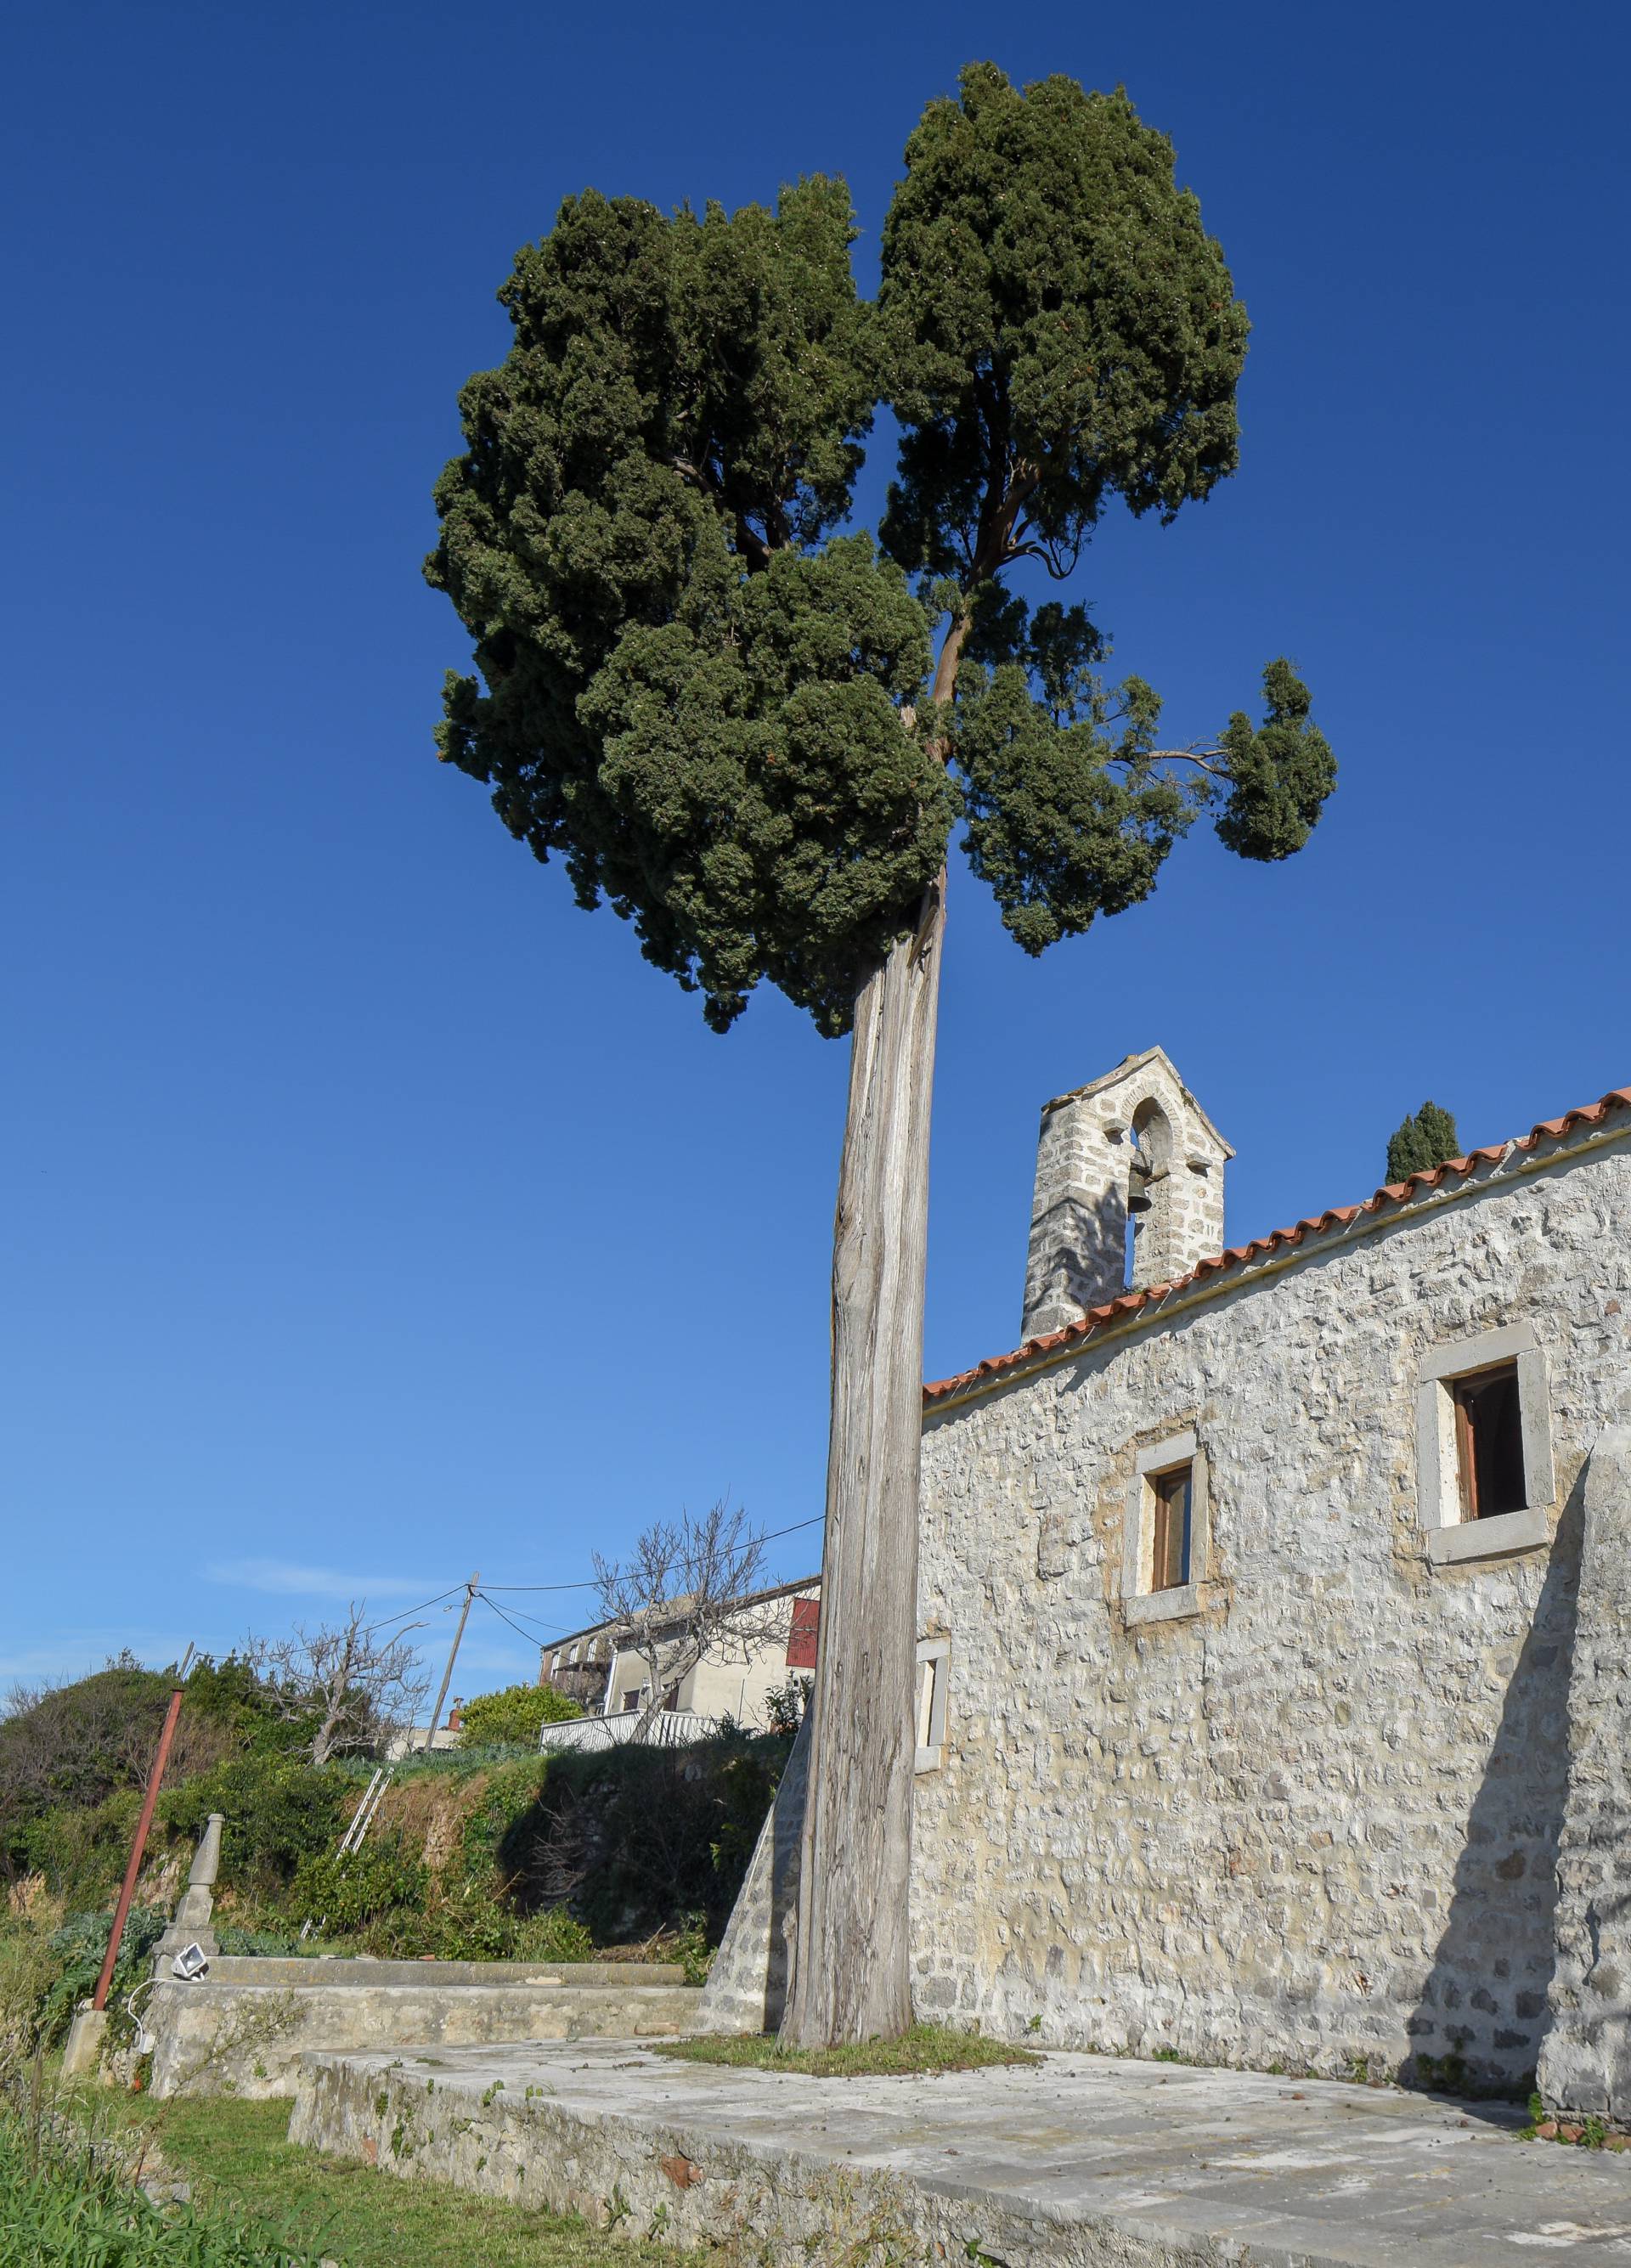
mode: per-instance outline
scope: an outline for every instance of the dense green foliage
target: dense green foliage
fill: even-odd
[[[213,1811],[225,1819],[215,1924],[222,1952],[275,1955],[314,1949],[469,1960],[588,1961],[598,1947],[661,1935],[690,1973],[701,1974],[734,1896],[797,1723],[795,1697],[784,1737],[753,1740],[731,1733],[684,1751],[620,1750],[594,1758],[537,1753],[535,1742],[399,1762],[371,1834],[358,1851],[338,1858],[336,1846],[363,1792],[366,1768],[352,1763],[314,1768],[298,1749],[273,1745],[273,1727],[297,1742],[301,1730],[237,1689],[205,1737],[190,1741],[189,1754],[204,1764],[164,1788],[110,1995],[115,2044],[129,2036],[123,2001],[144,1973],[178,1874]],[[99,1973],[140,1799],[137,1785],[115,1785],[124,1747],[137,1760],[169,1682],[123,1667],[22,1707],[29,1738],[13,1753],[32,1757],[44,1794],[66,1786],[70,1795],[13,1817],[12,1867],[36,1860],[10,1916],[0,1908],[0,2064],[58,2042]],[[537,1687],[495,1696],[488,1733],[518,1730],[513,1711],[535,1724]],[[58,1755],[58,1734],[92,1729],[98,1747],[76,1765]],[[545,1691],[551,1714],[572,1705]],[[303,1922],[319,1933],[301,1945]]]
[[[567,1902],[601,1943],[628,1942],[687,1927],[690,1916],[701,1913],[709,1941],[719,1942],[792,1743],[786,1736],[721,1736],[682,1749],[628,1744],[605,1751],[551,1756],[532,1802],[518,1811],[498,1845],[498,1859],[522,1910]]]
[[[519,1683],[472,1700],[464,1705],[460,1736],[461,1748],[509,1745],[535,1748],[544,1723],[575,1719],[583,1714],[578,1704],[548,1683]]]
[[[38,1874],[71,1905],[97,1905],[122,1870],[173,1684],[172,1674],[148,1670],[126,1657],[73,1683],[17,1696],[0,1720],[0,1876]],[[205,1658],[190,1670],[166,1778],[162,1819],[196,1834],[210,1807],[232,1812],[232,1801],[178,1806],[179,1790],[190,1781],[196,1788],[233,1761],[271,1771],[306,1737],[306,1727],[283,1713],[278,1697],[246,1661],[232,1657],[219,1662]]]
[[[53,2045],[65,2036],[79,2001],[92,1996],[107,1952],[114,1918],[113,1909],[74,1916],[49,1938],[49,1951],[59,1966],[41,2011],[41,2036],[43,2044]],[[124,2002],[145,1974],[151,1952],[166,1926],[168,1916],[162,1909],[133,1904],[127,1917],[108,1992],[110,2021],[120,2033],[129,2029]]]
[[[332,1852],[356,1803],[358,1792],[346,1778],[331,1768],[316,1768],[299,1754],[251,1751],[165,1793],[159,1808],[164,1824],[173,1836],[196,1843],[213,1811],[223,1814],[222,1862],[224,1878],[249,1892],[269,1895],[293,1880],[302,1862]]]
[[[295,1918],[335,1934],[349,1934],[398,1908],[422,1910],[429,1889],[428,1870],[404,1850],[400,1835],[374,1837],[342,1858],[330,1849],[301,1859],[295,1874],[289,1903]]]
[[[1140,680],[1106,685],[1107,644],[1084,611],[1005,596],[1000,578],[1023,559],[1063,579],[1112,497],[1167,520],[1235,468],[1246,318],[1193,195],[1177,187],[1170,144],[1140,122],[1125,94],[1089,94],[1059,76],[1022,91],[980,64],[916,129],[884,230],[878,300],[861,303],[849,266],[855,225],[845,185],[819,176],[784,189],[776,208],[665,215],[635,198],[572,197],[500,291],[515,333],[506,363],[471,379],[460,397],[467,445],[437,487],[442,537],[426,568],[472,634],[479,676],[449,678],[441,753],[491,788],[498,815],[542,859],[561,855],[582,906],[609,902],[723,1030],[767,978],[832,1034],[846,1029],[858,983],[913,919],[961,811],[969,857],[1029,953],[1147,897],[1171,846],[1209,803],[1226,846],[1246,858],[1279,860],[1302,847],[1335,779],[1332,760],[1289,665],[1270,666],[1262,725],[1239,712],[1207,750],[1160,750],[1158,697]],[[878,401],[898,420],[901,453],[877,540],[841,527]]]
[[[1386,1161],[1386,1182],[1390,1184],[1401,1182],[1413,1174],[1427,1171],[1462,1154],[1454,1116],[1432,1101],[1427,1101],[1415,1114],[1407,1116],[1388,1141]]]

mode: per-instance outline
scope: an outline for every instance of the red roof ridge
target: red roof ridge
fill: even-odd
[[[1169,1282],[1124,1293],[1087,1312],[1080,1321],[1028,1341],[1010,1352],[982,1360],[968,1371],[924,1385],[925,1402],[938,1400],[1085,1339],[1113,1322],[1120,1321],[1220,1270],[1242,1265],[1334,1227],[1347,1227],[1362,1215],[1378,1213],[1388,1204],[1408,1204],[1441,1188],[1448,1179],[1466,1180],[1480,1164],[1496,1164],[1511,1151],[1532,1152],[1544,1140],[1559,1140],[1576,1127],[1600,1124],[1613,1108],[1631,1108],[1631,1086],[1610,1091],[1595,1102],[1539,1123],[1525,1135],[1505,1143],[1479,1147],[1464,1155],[1382,1187],[1361,1203],[1331,1209],[1248,1242],[1199,1259],[1188,1274]]]

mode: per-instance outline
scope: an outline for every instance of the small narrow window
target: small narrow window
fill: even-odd
[[[1526,1505],[1520,1395],[1517,1363],[1511,1361],[1451,1381],[1461,1513],[1464,1521],[1494,1518],[1521,1510]]]
[[[943,1760],[948,1703],[949,1638],[940,1637],[920,1640],[917,1648],[918,1671],[915,1771],[921,1772],[939,1768]]]
[[[1153,1543],[1150,1587],[1153,1592],[1179,1588],[1190,1582],[1192,1509],[1192,1466],[1188,1464],[1149,1476],[1153,1498]]]
[[[625,1712],[635,1711],[640,1705],[640,1690],[631,1690],[625,1692],[623,1697],[623,1707]]]

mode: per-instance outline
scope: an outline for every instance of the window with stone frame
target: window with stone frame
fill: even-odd
[[[1125,1624],[1181,1619],[1199,1613],[1210,1576],[1210,1488],[1207,1457],[1192,1428],[1150,1442],[1134,1454],[1125,1519],[1121,1586],[1122,1615]]]
[[[1523,1322],[1429,1348],[1420,1359],[1417,1410],[1417,1461],[1420,1514],[1429,1560],[1442,1565],[1491,1557],[1546,1544],[1555,1492],[1546,1363],[1532,1326]]]
[[[949,1639],[942,1635],[919,1640],[917,1650],[916,1745],[914,1768],[919,1772],[939,1769],[944,1756],[949,1692]]]

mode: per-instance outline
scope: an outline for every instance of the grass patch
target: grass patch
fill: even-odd
[[[476,2268],[475,2264],[503,2264],[503,2268],[630,2268],[629,2227],[616,2235],[599,2232],[574,2215],[560,2215],[472,2195],[428,2180],[403,2179],[358,2163],[329,2159],[287,2142],[288,2101],[175,2100],[129,2105],[129,2116],[153,2137],[167,2168],[192,2181],[201,2203],[264,2222],[268,2231],[353,2268]],[[664,2268],[700,2263],[702,2255],[663,2250]]]
[[[156,2205],[135,2184],[133,2168],[54,2103],[45,2117],[26,2118],[0,2110],[0,2257],[8,2268],[319,2268],[319,2253],[286,2240],[282,2231],[232,2204],[198,2208],[188,2203]]]
[[[774,2036],[699,2037],[675,2042],[646,2042],[655,2052],[697,2062],[793,2073],[821,2078],[935,2074],[1003,2065],[1038,2064],[1043,2058],[1033,2051],[941,2026],[915,2023],[902,2037],[819,2050],[783,2049]]]

